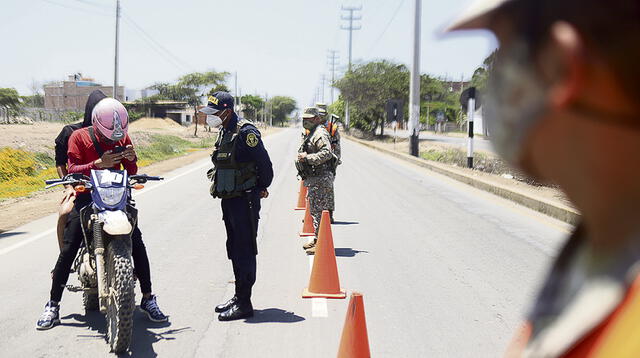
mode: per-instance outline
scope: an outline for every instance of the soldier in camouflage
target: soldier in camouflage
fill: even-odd
[[[340,135],[338,131],[337,123],[332,122],[334,118],[340,118],[333,115],[329,116],[327,109],[327,104],[323,103],[316,103],[322,121],[329,134],[331,148],[337,161],[336,166],[341,164],[341,156]],[[329,210],[332,224],[335,223],[334,217],[335,205],[335,183],[336,169],[335,166],[333,172],[334,176],[331,187],[331,191],[329,195]]]
[[[303,168],[300,173],[308,190],[308,196],[310,213],[313,219],[314,228],[317,235],[320,223],[322,211],[331,209],[330,204],[333,191],[334,170],[336,159],[331,149],[330,137],[324,125],[317,108],[313,107],[309,107],[305,109],[303,116],[303,127],[309,131],[300,148],[298,155],[298,159],[299,167]],[[317,241],[317,237],[313,241],[303,246],[307,253],[311,255],[315,254],[315,245]]]

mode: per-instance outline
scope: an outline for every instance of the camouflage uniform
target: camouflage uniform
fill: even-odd
[[[332,198],[334,174],[329,168],[331,160],[335,158],[331,148],[329,134],[323,125],[318,125],[309,135],[310,139],[305,138],[303,145],[299,151],[308,153],[305,162],[313,166],[327,165],[327,169],[314,176],[307,177],[304,182],[305,186],[308,187],[308,197],[311,215],[312,215],[316,232],[318,233],[321,216],[323,210],[330,210]]]
[[[340,136],[337,130],[337,125],[330,122],[328,119],[327,105],[323,103],[316,103],[316,106],[319,110],[320,115],[324,122],[329,135],[331,149],[334,154],[336,159],[338,160],[338,164],[340,164],[341,153],[340,140]],[[328,205],[331,217],[333,223],[333,213],[335,210],[335,193],[334,189],[335,181],[335,171],[334,169],[331,184],[331,190],[327,193],[328,197]]]

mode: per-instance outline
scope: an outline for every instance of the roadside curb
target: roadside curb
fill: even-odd
[[[443,164],[420,158],[413,157],[408,154],[398,152],[383,148],[373,143],[358,139],[348,135],[342,135],[347,139],[356,143],[430,170],[471,186],[517,203],[533,210],[570,224],[575,225],[580,221],[580,215],[576,210],[571,207],[551,202],[541,198],[536,198],[513,189],[477,178],[461,172],[455,171]]]

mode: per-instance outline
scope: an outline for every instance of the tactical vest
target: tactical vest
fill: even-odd
[[[339,140],[337,136],[338,128],[338,126],[334,123],[329,122],[326,127],[328,132],[329,132],[330,138],[330,142],[332,146],[332,149],[335,149],[336,145],[339,144]]]
[[[238,141],[240,134],[240,129],[248,125],[253,125],[250,121],[242,119],[238,122],[235,131],[222,130],[219,135],[215,145],[215,149],[211,156],[214,166],[213,171],[209,176],[213,181],[210,191],[214,198],[228,199],[242,196],[246,192],[256,187],[257,183],[257,167],[255,162],[237,162],[236,160]]]
[[[295,164],[298,174],[302,180],[304,180],[309,177],[316,176],[320,176],[324,174],[329,171],[335,172],[335,169],[337,160],[334,154],[334,158],[326,162],[319,165],[312,165],[306,162],[302,162],[296,161]],[[309,132],[302,144],[300,148],[299,152],[305,152],[308,154],[313,154],[316,152],[310,150],[310,141],[315,131],[321,126],[317,126],[314,130]]]

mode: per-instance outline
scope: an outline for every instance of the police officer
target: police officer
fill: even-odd
[[[640,46],[640,0],[480,0],[451,29],[489,29],[496,35],[501,45],[494,61],[484,105],[484,113],[495,149],[507,161],[532,177],[557,184],[573,202],[581,214],[580,223],[556,259],[523,328],[506,356],[513,357],[640,357],[640,191],[640,116],[638,112],[640,93]]]
[[[303,119],[303,127],[310,132],[305,137],[299,151],[296,165],[306,187],[308,187],[308,196],[310,211],[314,224],[315,232],[318,233],[322,212],[324,210],[329,210],[331,197],[333,190],[334,171],[336,159],[331,149],[329,134],[323,124],[323,120],[320,115],[319,110],[315,107],[309,107],[304,110]],[[313,241],[303,246],[307,253],[311,255],[315,254],[316,237]]]
[[[332,114],[328,115],[327,104],[323,103],[315,103],[320,115],[329,134],[331,146],[331,148],[337,160],[336,163],[336,168],[334,168],[334,179],[332,183],[332,188],[329,199],[329,210],[332,224],[335,223],[334,217],[335,205],[335,181],[337,166],[341,164],[341,153],[340,136],[337,123],[334,120],[339,117]]]
[[[210,192],[214,198],[220,198],[227,235],[226,245],[228,257],[232,262],[235,279],[235,295],[228,301],[215,307],[215,312],[220,313],[219,320],[224,321],[236,320],[253,316],[253,309],[251,301],[252,288],[256,279],[257,232],[259,220],[260,200],[269,197],[268,189],[273,179],[272,163],[261,139],[260,132],[251,122],[239,117],[234,111],[234,99],[228,92],[216,92],[209,97],[208,105],[200,111],[207,115],[207,122],[212,129],[221,127],[212,157],[214,168],[209,171],[208,176],[213,182]]]

